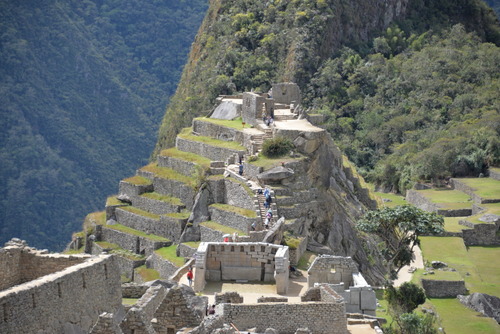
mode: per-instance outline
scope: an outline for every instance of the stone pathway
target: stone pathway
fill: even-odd
[[[417,246],[415,246],[414,250],[415,258],[411,263],[410,265],[406,266],[403,267],[400,271],[398,275],[398,277],[393,283],[394,287],[398,287],[405,282],[407,282],[411,281],[413,275],[414,274],[407,271],[412,267],[414,267],[418,269],[423,269],[424,267],[423,259],[421,249]]]

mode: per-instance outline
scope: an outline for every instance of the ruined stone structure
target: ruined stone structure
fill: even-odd
[[[0,333],[36,333],[45,334],[88,333],[102,312],[115,312],[118,316],[122,310],[119,268],[115,256],[105,255],[94,257],[86,255],[72,255],[46,254],[19,243],[12,243],[0,250],[0,281],[2,285],[0,291]]]
[[[467,294],[468,292],[465,286],[465,281],[463,280],[452,281],[448,280],[440,280],[422,279],[422,285],[425,290],[427,297],[434,298],[454,298],[460,295]]]
[[[196,254],[195,275],[194,287],[195,291],[201,291],[205,288],[206,281],[237,281],[242,280],[249,281],[276,282],[276,287],[277,293],[286,293],[288,288],[289,266],[288,251],[288,247],[284,246],[262,243],[209,243],[203,242],[200,245]]]
[[[335,291],[344,298],[346,311],[352,313],[361,313],[375,316],[376,306],[376,299],[375,292],[362,276],[353,260],[349,257],[344,257],[324,255],[316,258],[308,270],[308,283],[309,287],[313,287],[318,283],[322,284],[326,283]]]

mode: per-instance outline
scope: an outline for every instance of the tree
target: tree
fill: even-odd
[[[367,212],[357,223],[357,228],[362,231],[375,234],[383,240],[385,247],[381,251],[387,262],[389,272],[394,271],[396,275],[403,266],[410,264],[413,257],[413,250],[414,246],[419,244],[419,235],[428,234],[439,234],[444,231],[443,226],[444,222],[443,217],[434,213],[430,213],[409,205],[392,207],[391,209],[387,207],[377,210]]]
[[[409,313],[425,302],[426,296],[424,290],[415,284],[409,282],[405,282],[398,288],[396,288],[391,285],[388,286],[385,291],[385,297],[389,304],[389,306],[396,314]]]

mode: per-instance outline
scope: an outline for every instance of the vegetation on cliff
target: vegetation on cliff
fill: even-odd
[[[231,2],[214,0],[197,37],[178,89],[169,106],[161,127],[155,155],[163,148],[170,146],[181,127],[188,125],[192,117],[208,113],[217,95],[249,90],[268,91],[271,82],[296,81],[305,95],[304,104],[328,116],[326,126],[364,176],[389,190],[404,191],[416,180],[441,178],[453,175],[468,175],[484,172],[487,166],[498,163],[498,133],[494,125],[498,120],[498,73],[497,69],[500,39],[500,27],[493,11],[481,1],[470,0],[454,1],[411,1],[398,10],[395,3],[389,2],[384,12],[372,4],[321,0],[315,1],[271,1],[267,6],[258,2],[240,0]]]
[[[206,0],[145,2],[137,0],[122,2],[112,0],[60,1],[11,1],[1,0],[0,5],[0,103],[0,187],[4,190],[0,203],[0,245],[12,237],[21,237],[37,248],[61,249],[68,242],[72,231],[77,230],[86,213],[102,206],[107,195],[116,192],[118,180],[133,173],[134,169],[145,163],[154,145],[157,129],[169,96],[173,93],[191,43],[206,8]]]

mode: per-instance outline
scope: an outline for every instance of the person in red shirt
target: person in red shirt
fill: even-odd
[[[193,277],[193,273],[191,268],[190,268],[187,274],[187,277],[190,288],[192,285]]]

